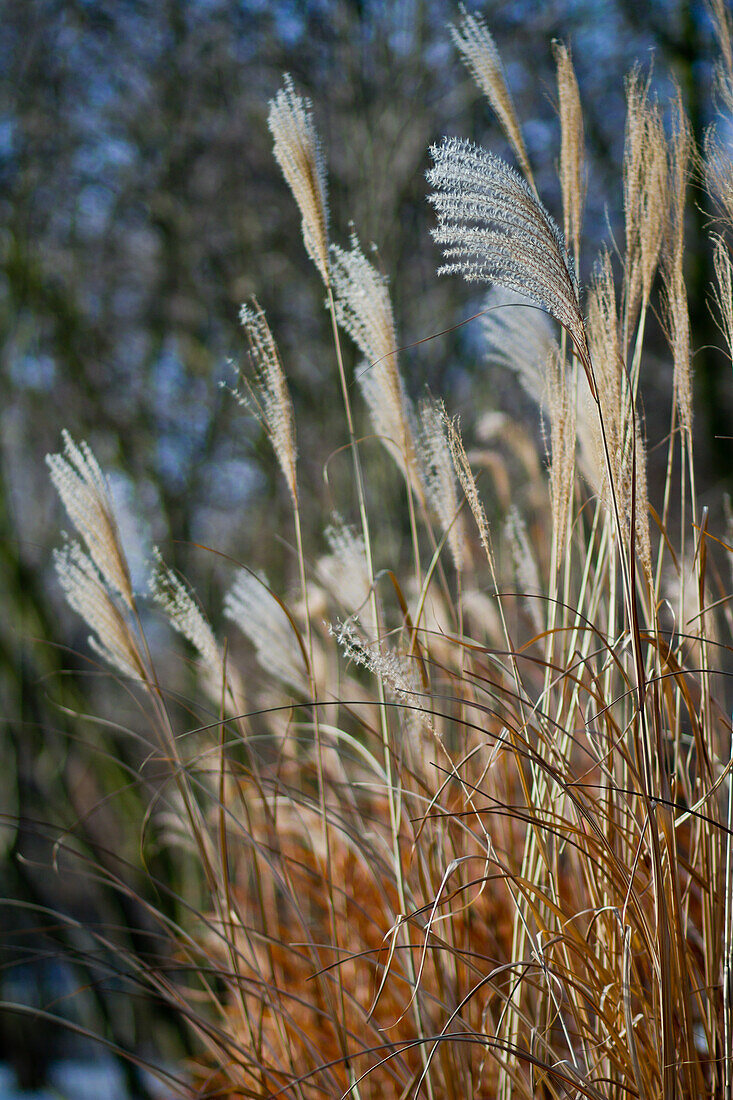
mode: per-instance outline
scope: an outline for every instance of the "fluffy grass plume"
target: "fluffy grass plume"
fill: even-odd
[[[286,74],[283,86],[270,103],[268,123],[274,142],[274,154],[301,212],[303,240],[308,253],[326,283],[328,279],[328,210],[325,168],[313,119],[310,101],[296,92],[292,79]]]
[[[49,454],[46,459],[52,481],[73,523],[86,544],[91,559],[108,585],[121,596],[129,609],[133,606],[132,583],[115,516],[109,485],[88,445],[84,442],[76,444],[67,431],[62,432],[64,446],[63,453]]]
[[[249,349],[254,375],[251,381],[245,380],[245,390],[234,390],[236,398],[249,409],[262,425],[272,446],[293,500],[297,505],[296,449],[295,428],[292,404],[278,350],[264,313],[256,302],[241,306],[240,319],[249,343]]]
[[[497,284],[529,298],[558,321],[568,333],[591,381],[584,321],[580,306],[578,281],[563,236],[554,220],[524,179],[498,157],[462,139],[447,138],[431,149],[434,166],[428,174],[428,180],[434,189],[429,198],[438,215],[438,226],[431,232],[442,248],[446,262],[439,270],[440,274],[460,273],[470,280]]]
[[[534,182],[528,157],[517,114],[507,85],[499,52],[484,19],[478,14],[468,13],[462,6],[460,23],[448,25],[451,37],[466,66],[496,114],[524,175],[534,190]]]

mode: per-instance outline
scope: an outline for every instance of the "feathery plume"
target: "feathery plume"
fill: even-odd
[[[174,629],[190,643],[200,658],[205,674],[204,683],[213,701],[220,702],[226,675],[222,653],[209,624],[190,590],[171,568],[166,565],[158,548],[153,548],[154,567],[149,579],[149,587],[153,599],[164,611]]]
[[[476,484],[459,430],[456,422],[443,418],[446,425],[449,446],[454,468],[467,500],[479,532],[479,537],[492,573],[495,576],[495,568],[488,523],[483,506],[479,498]]]
[[[706,187],[715,205],[717,216],[732,233],[733,231],[733,162],[729,148],[725,148],[719,138],[715,126],[710,125],[704,137],[704,163]]]
[[[352,232],[349,250],[335,245],[331,247],[332,263],[332,282],[336,303],[337,319],[370,364],[382,360],[395,362],[397,350],[393,314],[386,277],[380,274],[366,257],[356,235]]]
[[[234,395],[261,423],[270,441],[286,481],[294,503],[297,504],[296,449],[294,415],[286,379],[275,341],[264,313],[254,298],[251,304],[243,304],[240,311],[240,319],[248,338],[251,359],[254,371],[254,382],[245,381],[246,391],[234,390]]]
[[[642,86],[638,65],[635,66],[626,79],[626,97],[627,107],[623,170],[626,257],[627,263],[627,279],[631,276],[630,263],[638,251],[638,210],[640,202],[642,165],[643,164],[645,131],[644,118],[644,110],[648,95],[649,80]],[[638,281],[638,269],[635,273]]]
[[[469,281],[494,282],[529,298],[544,309],[565,328],[586,371],[590,386],[594,390],[584,322],[579,303],[579,289],[574,267],[567,253],[561,232],[548,212],[523,179],[501,159],[465,140],[445,137],[441,144],[430,149],[436,166],[427,175],[435,190],[429,197],[437,212],[438,226],[432,232],[448,261],[438,273],[460,272]]]
[[[724,109],[729,113],[733,114],[733,20],[728,6],[724,0],[708,0],[707,7],[712,20],[715,37],[721,53],[721,58],[716,65],[715,69],[716,89],[719,99]]]
[[[561,128],[561,145],[559,175],[563,199],[564,231],[566,239],[572,241],[576,267],[579,261],[581,225],[584,201],[584,129],[580,94],[569,48],[563,43],[555,42],[553,46],[557,71],[558,105]]]
[[[76,444],[65,429],[62,433],[64,453],[48,454],[46,460],[52,481],[74,525],[86,544],[91,559],[105,582],[122,597],[129,609],[133,607],[134,600],[128,564],[123,550],[108,482],[86,442]]]
[[[614,468],[612,479],[616,483],[622,459],[625,396],[623,356],[611,257],[604,248],[595,265],[588,290],[587,308],[589,344],[594,365],[600,411],[603,418],[610,457]],[[610,507],[610,486],[608,480],[599,417],[593,416],[590,407],[585,407],[578,419],[577,427],[583,471],[597,495]]]
[[[656,104],[648,122],[646,145],[647,149],[643,162],[642,189],[639,228],[639,236],[641,255],[642,291],[645,302],[649,299],[652,282],[657,265],[664,233],[667,186],[667,170],[666,149],[661,112]]]
[[[625,390],[624,385],[624,363],[612,263],[610,253],[604,247],[594,267],[588,294],[588,320],[589,342],[594,363],[602,411],[607,420],[620,432],[620,427]],[[617,439],[609,440],[609,446],[614,449]]]
[[[308,254],[318,269],[325,283],[328,284],[328,212],[325,168],[320,146],[312,115],[312,106],[309,100],[297,94],[290,76],[286,73],[283,86],[269,104],[268,125],[274,141],[274,154],[301,212],[303,240]]]
[[[387,281],[366,258],[356,236],[352,234],[349,250],[332,246],[332,283],[336,300],[336,318],[366,358],[359,370],[357,378],[369,410],[374,428],[402,469],[418,487],[410,404],[405,393],[397,362],[397,346],[392,308]]]
[[[458,25],[448,24],[451,37],[473,79],[489,101],[516,156],[523,173],[532,188],[536,192],[535,184],[521,130],[512,99],[508,89],[500,57],[493,38],[481,16],[467,13],[461,5],[461,20]]]
[[[419,477],[415,447],[412,406],[403,389],[401,378],[380,363],[377,367],[361,370],[358,376],[359,387],[368,409],[373,429],[419,497],[422,498],[422,487]]]
[[[338,514],[324,532],[331,552],[319,560],[316,573],[326,589],[348,610],[352,617],[358,616],[368,637],[376,636],[376,625],[373,618],[373,612],[369,598],[371,587],[366,561],[365,545],[362,535],[346,524]]]
[[[713,289],[713,299],[720,315],[719,325],[727,343],[729,356],[733,362],[733,267],[730,254],[722,238],[716,238],[713,258],[717,284]]]
[[[624,375],[621,335],[610,254],[604,250],[595,268],[588,296],[588,321],[589,339],[597,383],[600,414],[603,420],[610,463],[610,482],[598,417],[581,415],[578,424],[578,434],[589,480],[609,511],[613,509],[611,494],[615,494],[622,528],[626,534],[630,533],[632,512],[636,533],[636,547],[647,575],[651,577],[651,559],[646,482],[646,448],[639,421],[633,410]]]
[[[89,639],[89,646],[109,664],[125,675],[142,680],[147,679],[143,660],[129,626],[110,594],[107,578],[102,576],[96,564],[77,541],[71,541],[60,549],[54,550],[53,555],[57,575],[70,607],[81,616],[93,632]]]
[[[367,644],[355,627],[352,619],[330,626],[330,633],[334,636],[346,659],[357,665],[367,668],[372,674],[381,678],[394,697],[407,703],[416,708],[420,712],[420,716],[432,729],[432,723],[423,703],[424,695],[415,659],[410,659],[407,655],[387,646],[384,642],[380,642],[378,647],[372,643]]]
[[[692,137],[691,128],[684,109],[681,92],[678,86],[676,90],[669,154],[670,216],[667,251],[670,261],[676,269],[681,269],[684,246],[684,218],[686,194],[691,171]]]
[[[267,673],[287,685],[300,691],[306,690],[307,681],[305,660],[294,628],[282,606],[276,599],[270,590],[264,575],[255,575],[244,569],[240,569],[231,588],[225,598],[224,613],[254,645],[258,662]]]
[[[652,585],[653,572],[649,517],[649,507],[647,473],[647,450],[645,437],[639,417],[634,416],[634,463],[635,467],[634,518],[636,548],[648,585]]]
[[[425,400],[420,403],[419,416],[419,455],[421,472],[426,498],[437,516],[448,542],[456,570],[460,573],[465,566],[465,544],[462,518],[460,514],[456,478],[446,435],[446,417],[442,405],[431,400]]]
[[[627,331],[630,331],[641,301],[648,302],[664,233],[667,183],[667,162],[665,137],[660,107],[650,96],[650,77],[643,83],[637,66],[631,71],[626,84],[627,112],[624,160],[624,196],[627,284]]]
[[[690,436],[692,425],[692,372],[689,310],[683,266],[684,244],[684,215],[690,168],[692,141],[691,130],[682,105],[681,93],[678,88],[669,154],[670,207],[669,223],[663,268],[665,291],[663,302],[665,325],[673,356],[674,370],[674,392],[681,429]]]
[[[484,301],[481,323],[488,359],[505,367],[515,373],[526,392],[538,405],[542,402],[545,385],[545,366],[557,347],[552,323],[547,314],[532,304],[527,297],[502,287],[491,287]]]

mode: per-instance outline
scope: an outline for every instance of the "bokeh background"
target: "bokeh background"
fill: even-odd
[[[133,782],[142,752],[129,734],[135,706],[89,662],[83,625],[63,609],[50,558],[64,521],[47,476],[43,455],[59,448],[61,428],[89,441],[111,478],[139,588],[145,588],[144,563],[152,543],[197,587],[215,622],[228,562],[203,546],[260,568],[286,590],[293,564],[288,545],[277,537],[288,506],[260,432],[225,391],[245,357],[237,316],[240,301],[256,293],[279,340],[296,407],[302,480],[312,498],[309,545],[321,547],[323,517],[332,506],[349,516],[348,471],[337,452],[345,441],[324,292],[302,248],[297,212],[272,156],[266,109],[285,72],[311,97],[328,167],[333,240],[346,244],[352,225],[391,281],[407,391],[443,395],[470,439],[491,409],[539,419],[517,399],[515,383],[484,361],[477,324],[452,328],[480,308],[481,296],[456,279],[437,279],[425,179],[429,145],[445,133],[467,136],[509,157],[499,129],[452,49],[446,26],[459,9],[447,0],[1,0],[0,5],[0,679],[0,895],[0,999],[47,1007],[124,1048],[173,1061],[185,1054],[189,1040],[180,1024],[134,990],[85,928],[103,928],[132,955],[146,953],[144,899],[152,880],[141,875],[131,896],[109,893],[103,882],[54,870],[52,841],[63,827],[87,864],[113,869],[111,850],[139,866],[145,801]],[[583,97],[589,166],[582,275],[587,278],[600,244],[621,234],[624,76],[638,60],[664,99],[678,82],[699,144],[712,117],[713,39],[704,4],[690,0],[546,0],[487,0],[478,4],[498,42],[541,192],[551,211],[559,211],[553,38],[569,41]],[[695,347],[697,441],[704,493],[719,501],[731,478],[731,379],[705,299],[711,266],[702,231],[710,219],[706,197],[695,182],[697,204],[689,225],[688,277]],[[56,1059],[90,1053],[83,1040],[23,1014],[1,1011],[0,1060],[13,1065],[24,1085],[39,1085]],[[658,328],[658,370],[652,359],[643,386],[654,494],[655,448],[667,424],[671,381]],[[144,852],[151,876],[172,873],[158,849]],[[175,640],[167,637],[171,677],[186,677]],[[376,481],[380,509],[391,507],[389,483]],[[43,907],[68,916],[41,929]],[[129,1089],[145,1092],[134,1070],[127,1070]],[[114,716],[118,725],[103,727],[91,715]]]

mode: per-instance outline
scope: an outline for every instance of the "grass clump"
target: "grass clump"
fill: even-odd
[[[55,482],[87,548],[73,542],[59,554],[59,574],[69,600],[93,629],[95,650],[138,691],[152,729],[151,750],[167,771],[155,789],[171,845],[186,850],[195,884],[176,921],[159,918],[174,955],[142,965],[138,976],[185,1015],[201,1044],[195,1073],[202,1095],[319,1097],[688,1098],[733,1096],[733,798],[731,725],[724,679],[730,655],[729,585],[713,561],[731,554],[728,537],[698,504],[694,470],[690,325],[684,281],[684,209],[693,151],[681,101],[672,104],[672,129],[638,71],[627,82],[628,119],[623,176],[625,233],[618,255],[602,253],[584,290],[580,278],[584,173],[582,113],[569,50],[556,46],[563,232],[540,200],[495,45],[483,22],[465,14],[452,37],[504,127],[522,174],[478,147],[449,137],[434,148],[430,184],[446,271],[490,284],[484,324],[488,359],[511,368],[543,411],[547,470],[519,426],[498,420],[482,453],[467,452],[458,424],[431,397],[414,406],[401,379],[389,287],[355,239],[344,249],[330,241],[325,168],[310,106],[288,80],[270,107],[275,153],[301,212],[305,246],[324,285],[353,477],[353,497],[323,521],[325,556],[304,545],[300,509],[313,506],[299,480],[294,413],[275,337],[256,302],[241,311],[254,371],[235,393],[259,419],[273,448],[292,507],[295,588],[288,599],[246,568],[233,579],[225,614],[247,641],[217,638],[190,590],[158,555],[153,566],[152,597],[194,650],[203,693],[191,727],[180,729],[145,638],[145,616],[132,587],[104,479],[89,451],[67,439],[65,456],[49,460]],[[650,500],[642,406],[648,320],[659,307],[669,337],[673,399],[664,483]],[[380,514],[368,497],[373,438],[383,444],[405,500],[404,541],[395,561],[385,560]],[[733,314],[725,182],[733,170],[712,133],[710,178],[722,218],[715,244],[715,301],[729,349]],[[359,436],[341,345],[343,331],[364,356],[357,372],[372,435]],[[720,87],[733,87],[729,20],[721,5],[716,24],[721,44]],[[503,525],[489,524],[482,497],[488,483],[498,502],[509,499]],[[512,450],[526,470],[523,493],[507,482]]]

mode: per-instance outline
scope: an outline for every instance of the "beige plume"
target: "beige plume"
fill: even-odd
[[[705,135],[704,144],[704,165],[706,186],[715,206],[715,212],[729,231],[733,232],[733,158],[730,150],[719,137],[716,127],[711,125]]]
[[[461,572],[465,564],[465,545],[463,523],[460,513],[456,477],[446,432],[446,418],[442,405],[432,400],[424,400],[419,407],[419,461],[426,499],[435,513],[446,536],[456,570]]]
[[[724,0],[708,0],[707,5],[713,24],[716,41],[721,53],[721,57],[715,68],[716,90],[723,109],[733,115],[733,21],[728,3]]]
[[[669,222],[663,269],[665,292],[663,300],[664,319],[674,363],[674,391],[681,429],[690,436],[692,428],[692,378],[690,322],[683,263],[684,251],[684,218],[688,184],[691,168],[692,135],[678,89],[669,152],[670,207]]]
[[[122,597],[129,608],[133,607],[133,594],[128,564],[121,543],[119,530],[115,516],[108,482],[86,442],[76,444],[66,430],[62,434],[64,445],[63,454],[48,454],[46,458],[52,481],[73,523],[86,544],[91,559],[105,582]]]
[[[271,592],[264,576],[257,576],[242,568],[225,598],[224,613],[253,644],[259,664],[266,673],[285,684],[302,692],[307,690],[306,662],[294,628],[282,606]]]
[[[483,505],[480,500],[476,484],[459,430],[457,423],[444,417],[449,447],[454,468],[474,518],[479,533],[479,537],[492,573],[495,576],[495,566],[488,523]]]
[[[285,74],[283,87],[269,103],[268,125],[274,141],[274,154],[301,212],[303,237],[306,250],[318,269],[325,283],[328,284],[328,212],[325,167],[312,115],[312,107],[310,101],[296,93],[291,77]]]
[[[248,338],[254,377],[252,383],[245,381],[245,391],[234,389],[234,395],[261,423],[270,441],[284,476],[293,500],[297,505],[296,450],[294,415],[286,378],[275,341],[264,314],[254,298],[252,303],[241,305],[240,319]]]
[[[729,251],[721,237],[717,238],[715,242],[713,259],[717,285],[713,290],[713,298],[719,314],[719,324],[726,341],[729,355],[733,362],[733,267]]]
[[[387,281],[367,259],[356,237],[352,235],[349,250],[333,245],[331,277],[336,301],[336,318],[365,357],[357,376],[375,430],[415,486],[419,489],[410,407],[398,368],[395,326]]]
[[[569,49],[565,44],[556,41],[553,45],[557,71],[558,106],[561,129],[561,146],[559,172],[563,203],[565,237],[572,242],[576,268],[579,260],[581,227],[585,193],[584,170],[584,131],[582,109],[578,85]]]
[[[90,647],[108,663],[122,673],[137,680],[147,680],[143,659],[128,623],[111,596],[106,582],[92,559],[82,548],[78,542],[72,541],[59,550],[54,550],[54,561],[58,578],[70,607],[81,616],[93,632],[89,639]]]
[[[549,359],[558,350],[552,321],[544,311],[538,308],[525,296],[496,285],[488,292],[484,301],[481,323],[488,361],[500,364],[514,373],[529,396],[538,404],[542,404],[545,387],[546,366]]]
[[[324,586],[352,616],[358,617],[368,638],[374,638],[377,632],[370,599],[371,585],[367,567],[364,541],[362,535],[346,524],[338,514],[326,529],[325,536],[331,552],[319,560],[317,570],[319,578]]]
[[[664,233],[667,189],[667,153],[661,109],[650,93],[650,78],[643,82],[638,68],[634,68],[626,80],[627,111],[624,161],[624,199],[627,281],[626,326],[629,333],[642,303],[648,302]]]
[[[200,659],[203,673],[203,683],[212,701],[218,705],[221,701],[223,689],[227,682],[231,687],[231,674],[225,667],[222,651],[207,620],[190,590],[171,568],[166,565],[159,550],[156,546],[153,551],[154,567],[149,580],[149,586],[152,597],[164,611],[174,629],[190,643]]]
[[[515,108],[507,86],[500,57],[493,38],[481,16],[467,13],[461,6],[462,17],[458,25],[450,24],[449,29],[452,39],[474,80],[489,101],[516,156],[523,173],[532,188],[536,191],[534,180]]]
[[[565,362],[558,348],[547,360],[547,399],[550,423],[550,493],[554,536],[558,549],[562,548],[565,542],[570,507],[572,502],[575,470],[576,432],[576,399],[566,377]],[[555,565],[560,568],[562,557],[558,552]],[[589,414],[595,422],[597,418],[595,410],[589,409]]]

